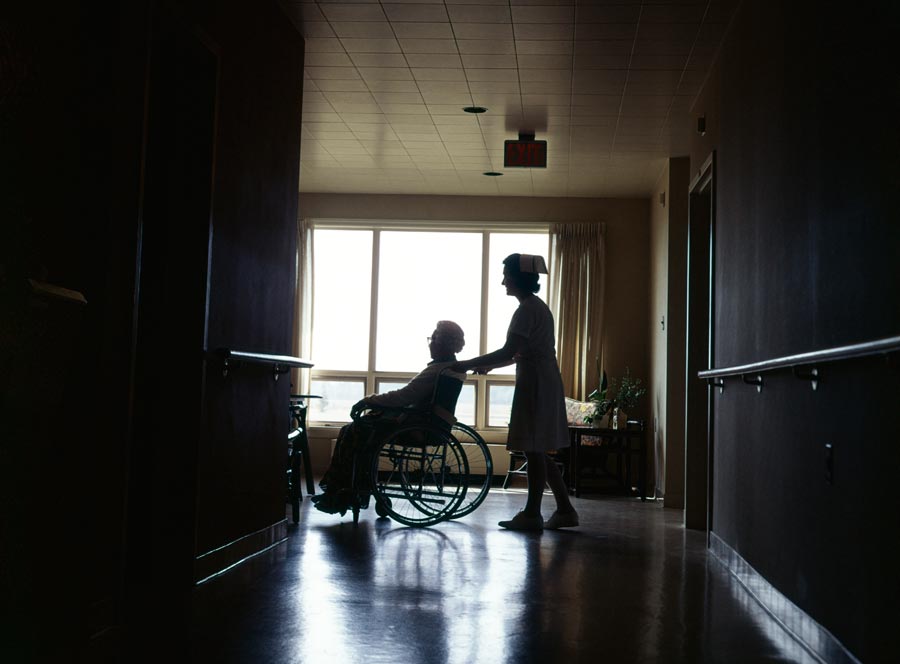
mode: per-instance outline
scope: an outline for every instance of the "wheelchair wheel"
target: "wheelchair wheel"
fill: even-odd
[[[451,433],[462,446],[467,458],[469,467],[469,478],[467,492],[460,504],[449,518],[458,518],[468,515],[480,506],[485,499],[491,487],[493,471],[493,465],[491,455],[486,443],[481,436],[470,427],[461,423],[455,423],[452,428]]]
[[[468,479],[468,462],[461,446],[452,435],[437,428],[422,426],[406,426],[398,429],[388,435],[376,447],[372,462],[372,489],[376,502],[393,519],[407,526],[430,526],[450,517],[465,497]]]

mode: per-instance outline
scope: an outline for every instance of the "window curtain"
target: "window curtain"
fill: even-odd
[[[311,352],[313,273],[313,229],[310,219],[300,217],[297,224],[296,284],[295,293],[292,344],[292,354],[308,360]],[[292,392],[297,393],[308,393],[308,370],[305,376],[300,373],[306,370],[295,368],[291,370]]]
[[[556,313],[556,336],[557,354],[566,396],[583,401],[599,385],[598,365],[603,368],[605,223],[551,223],[550,305]]]

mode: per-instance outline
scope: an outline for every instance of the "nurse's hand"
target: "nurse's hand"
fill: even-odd
[[[491,367],[477,367],[473,369],[473,373],[479,375],[486,375],[491,369]]]

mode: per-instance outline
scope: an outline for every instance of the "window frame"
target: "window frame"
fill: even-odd
[[[484,354],[497,349],[487,348],[488,320],[488,296],[490,279],[497,277],[497,266],[490,266],[490,235],[496,233],[547,235],[547,253],[550,249],[550,224],[546,222],[423,221],[418,220],[382,220],[314,218],[311,222],[311,229],[346,230],[372,230],[371,292],[369,300],[370,312],[370,328],[367,370],[346,371],[310,368],[304,379],[307,390],[312,380],[332,380],[365,381],[365,394],[374,394],[380,381],[410,381],[416,372],[375,371],[377,339],[380,242],[380,233],[386,231],[435,232],[464,232],[477,233],[482,236],[482,265],[479,348],[465,353],[465,358]],[[489,384],[515,385],[514,371],[509,376],[492,373],[484,375],[469,375],[466,382],[475,386],[475,427],[477,431],[505,433],[509,427],[488,426],[488,406],[487,397]],[[324,421],[310,419],[310,426],[316,427],[341,425],[348,421]],[[549,274],[542,284],[545,293],[549,293]],[[303,330],[312,342],[313,329]]]

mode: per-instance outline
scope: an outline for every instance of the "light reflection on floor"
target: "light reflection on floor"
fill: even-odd
[[[495,522],[516,512],[525,498],[521,491],[492,491],[485,504],[469,517],[427,529],[410,529],[364,511],[356,528],[350,516],[322,515],[305,502],[300,525],[292,529],[282,560],[261,569],[250,583],[236,574],[228,601],[198,612],[197,634],[217,645],[204,651],[205,661],[323,664],[402,662],[453,664],[543,662],[811,662],[810,656],[773,621],[706,550],[703,535],[681,529],[679,515],[654,503],[607,497],[577,498],[582,524],[579,529],[539,534],[502,531]]]

